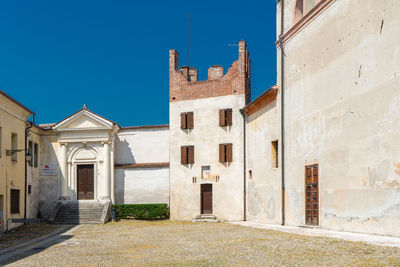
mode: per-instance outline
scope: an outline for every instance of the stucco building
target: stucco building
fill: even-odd
[[[284,223],[290,225],[312,224],[331,229],[389,235],[400,235],[400,178],[399,174],[400,150],[399,142],[400,132],[399,116],[400,108],[400,41],[400,2],[395,0],[381,1],[366,0],[360,1],[330,0],[317,1],[303,0],[280,0],[277,4],[277,22],[278,74],[277,79],[280,91],[278,103],[283,103],[283,114],[280,118],[283,127],[284,147]]]
[[[35,113],[8,95],[4,92],[0,90],[0,231],[13,228],[18,225],[11,223],[10,219],[18,219],[23,218],[32,214],[36,217],[37,206],[31,204],[32,191],[37,187],[32,188],[32,184],[36,182],[36,166],[39,140],[37,134],[37,129],[32,131],[33,124],[26,120]],[[29,174],[29,186],[26,182]],[[29,151],[27,144],[31,145]],[[27,162],[29,158],[29,167]]]
[[[221,66],[211,66],[208,71],[208,81],[197,81],[197,69],[185,67],[179,68],[177,51],[170,49],[170,139],[170,204],[172,220],[191,220],[209,216],[223,220],[244,220],[244,182],[243,178],[244,166],[244,145],[243,132],[244,120],[240,110],[250,99],[250,61],[245,41],[239,42],[238,58],[225,73]]]

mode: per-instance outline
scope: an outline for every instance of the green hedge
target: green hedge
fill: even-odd
[[[117,205],[112,205],[112,209],[117,211],[116,215],[118,219],[123,219],[130,218],[144,220],[152,220],[169,219],[169,209],[167,204],[115,204]]]

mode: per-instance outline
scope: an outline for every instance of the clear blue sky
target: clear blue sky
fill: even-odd
[[[67,1],[41,0],[32,1],[22,0],[20,1],[0,1],[0,88],[37,113],[37,123],[57,122],[80,109],[85,102],[89,109],[118,123],[122,126],[161,124],[168,123],[169,100],[168,65],[168,49],[177,49],[180,55],[180,65],[186,65],[186,14],[190,14],[190,65],[199,69],[199,79],[206,79],[208,67],[216,64],[223,65],[226,70],[237,57],[237,47],[228,45],[237,43],[241,38],[247,42],[252,62],[252,100],[276,82],[275,14],[276,1],[161,1],[137,1],[129,0],[107,1],[71,0]]]

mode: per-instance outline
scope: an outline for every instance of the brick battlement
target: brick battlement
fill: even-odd
[[[246,103],[250,102],[251,95],[250,82],[250,63],[249,54],[244,41],[239,41],[239,55],[238,60],[235,61],[224,75],[224,68],[216,64],[208,69],[208,80],[202,81],[198,81],[198,71],[194,68],[186,66],[179,68],[179,56],[177,50],[169,50],[169,59],[170,63],[169,67],[170,75],[170,102],[171,102],[221,96],[245,94],[246,99]]]

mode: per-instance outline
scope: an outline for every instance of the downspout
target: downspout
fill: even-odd
[[[247,160],[246,153],[246,114],[244,110],[245,109],[240,109],[243,119],[243,163],[244,164],[243,169],[243,203],[244,207],[243,220],[244,221],[248,220],[246,218],[247,214],[246,212],[247,208],[247,204],[246,200],[247,196],[246,186],[247,188],[246,181],[246,158]]]
[[[285,119],[284,114],[284,88],[285,90],[284,83],[284,61],[285,53],[283,47],[282,37],[284,33],[284,0],[281,0],[281,28],[279,37],[279,41],[281,50],[281,82],[280,86],[281,98],[281,186],[282,208],[282,225],[285,225],[285,143],[284,124],[285,126],[284,119]]]
[[[26,157],[28,146],[27,148],[29,134],[30,130],[33,126],[35,122],[35,113],[32,113],[33,117],[33,122],[29,121],[28,121],[30,125],[25,128],[25,140],[24,155],[25,173],[25,181],[24,200],[24,219],[26,219],[27,211],[27,172],[28,166]],[[33,160],[32,156],[33,156],[31,153],[31,161]]]

